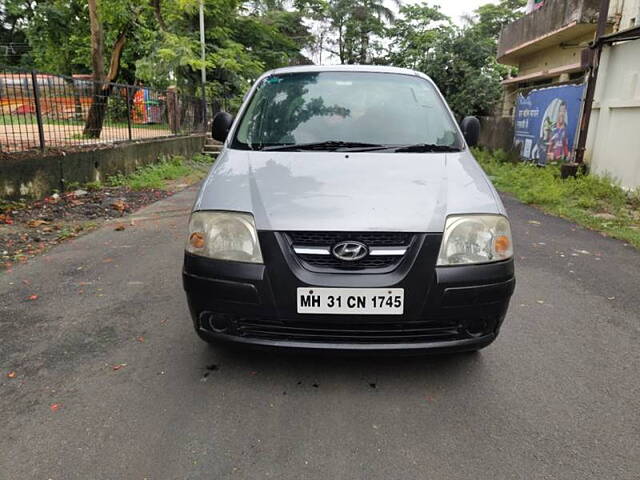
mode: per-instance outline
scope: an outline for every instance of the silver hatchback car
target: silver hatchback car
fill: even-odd
[[[236,118],[220,112],[213,122],[213,137],[224,142],[224,148],[199,193],[191,215],[183,271],[183,281],[196,333],[207,342],[226,341],[270,347],[335,350],[447,352],[477,350],[496,340],[515,286],[512,238],[508,219],[500,198],[468,148],[478,141],[479,123],[475,117],[465,117],[460,127],[434,83],[422,73],[396,68],[368,66],[307,66],[273,70],[260,77],[248,94]]]

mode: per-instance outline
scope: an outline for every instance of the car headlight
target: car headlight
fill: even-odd
[[[487,263],[505,260],[513,256],[513,247],[509,221],[503,215],[454,215],[447,218],[441,247],[437,262],[437,266],[446,266]]]
[[[192,214],[189,225],[189,234],[186,251],[193,254],[215,259],[254,263],[263,263],[257,232],[253,216],[245,213],[206,211],[197,211]]]

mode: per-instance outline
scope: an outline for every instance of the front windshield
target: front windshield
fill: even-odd
[[[455,124],[437,92],[429,82],[419,77],[401,74],[350,72],[303,72],[269,76],[260,83],[240,123],[232,148],[259,149],[271,146],[328,142],[357,143],[379,145],[404,145],[427,144],[456,148],[462,145]]]

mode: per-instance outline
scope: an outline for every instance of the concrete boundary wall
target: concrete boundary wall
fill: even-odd
[[[500,149],[510,152],[514,150],[514,125],[512,117],[500,116],[492,117],[480,117],[481,126],[479,142],[480,146],[491,150]]]
[[[140,166],[157,162],[162,156],[177,155],[190,157],[196,153],[201,152],[205,141],[205,135],[193,135],[182,137],[176,137],[116,145],[110,147],[87,151],[36,155],[29,157],[19,155],[0,158],[0,198],[10,199],[27,198],[41,198],[48,195],[54,190],[64,191],[66,185],[77,183],[83,184],[88,182],[103,181],[109,176],[119,173],[130,173]]]

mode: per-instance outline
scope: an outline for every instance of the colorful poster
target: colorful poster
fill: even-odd
[[[533,90],[524,95],[519,93],[516,100],[514,145],[520,152],[522,158],[544,166],[549,162],[566,162],[572,158],[574,142],[578,126],[584,90],[584,84],[578,85],[565,85]]]
[[[143,124],[162,123],[164,111],[164,101],[158,98],[157,94],[147,89],[144,88],[136,90],[133,96],[133,110],[132,117],[135,124]]]

